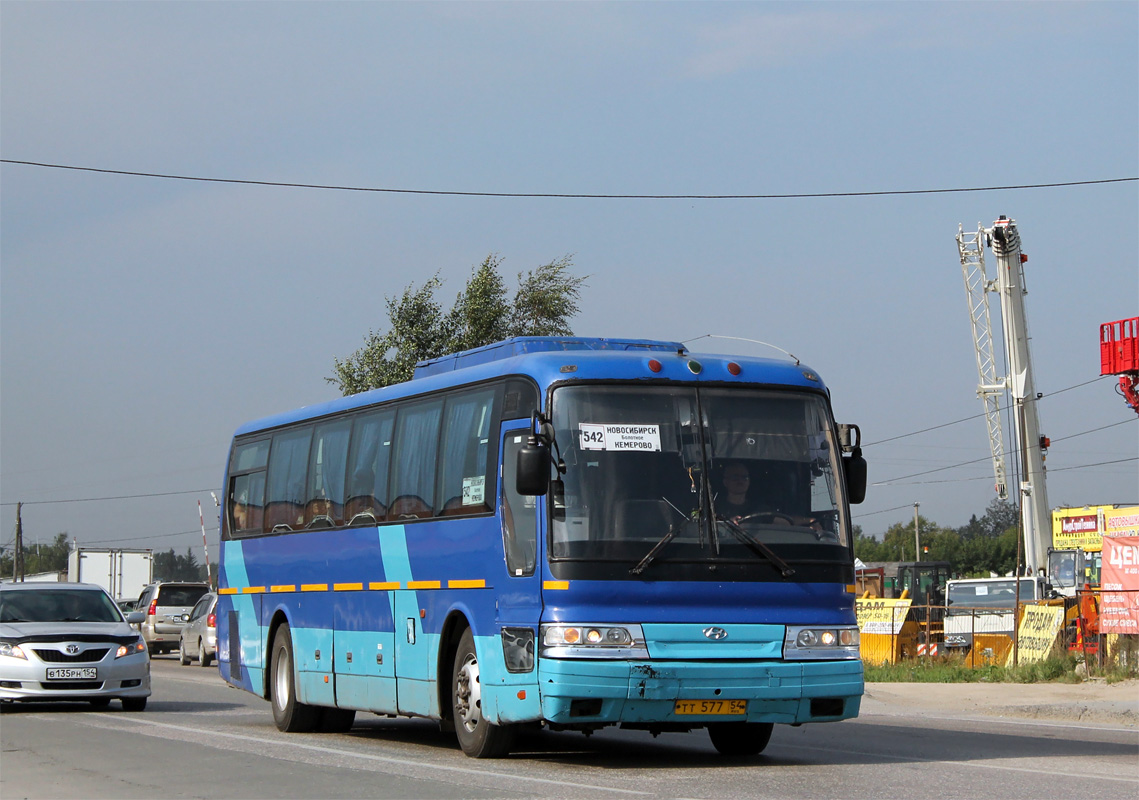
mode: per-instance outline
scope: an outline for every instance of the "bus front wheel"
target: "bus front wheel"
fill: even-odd
[[[293,649],[290,630],[287,623],[283,623],[275,634],[272,652],[270,689],[272,709],[275,723],[278,729],[284,732],[311,732],[319,721],[319,709],[297,701]]]
[[[727,756],[752,756],[763,752],[769,742],[773,729],[773,723],[714,723],[707,727],[712,744],[720,754]]]
[[[476,758],[497,758],[507,755],[515,739],[514,726],[499,726],[488,721],[482,714],[480,671],[472,631],[468,628],[461,637],[454,663],[452,681],[452,705],[456,735],[464,754]]]

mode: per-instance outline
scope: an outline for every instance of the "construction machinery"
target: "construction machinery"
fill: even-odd
[[[1030,355],[1025,299],[1024,265],[1029,258],[1021,251],[1021,241],[1015,221],[1002,215],[989,229],[979,225],[976,234],[966,234],[960,225],[957,240],[972,325],[979,378],[978,393],[985,407],[997,494],[1002,499],[1007,497],[1004,436],[1000,413],[1003,409],[999,399],[1007,393],[1010,398],[1017,444],[1021,524],[1024,546],[1024,564],[1037,572],[1044,566],[1051,540],[1051,518],[1046,494],[1044,460],[1049,441],[1040,432],[1037,401],[1042,396],[1036,392]],[[998,376],[988,298],[991,291],[999,294],[1006,373]],[[996,279],[988,280],[984,256],[986,247],[991,248],[997,262]]]
[[[1102,324],[1100,329],[1101,375],[1117,375],[1119,379],[1118,391],[1125,399],[1132,409],[1139,413],[1139,343],[1139,317],[1130,318]]]

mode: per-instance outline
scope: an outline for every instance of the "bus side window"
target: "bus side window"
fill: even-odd
[[[387,520],[394,521],[429,517],[433,515],[432,504],[434,493],[440,425],[443,401],[438,400],[401,407],[397,416],[391,493],[393,497],[387,513]]]
[[[443,420],[443,437],[440,481],[436,496],[435,508],[439,516],[450,516],[490,512],[493,508],[493,476],[497,472],[488,462],[490,431],[497,389],[491,388],[454,395],[448,398]]]
[[[391,460],[392,438],[395,415],[394,410],[383,410],[358,417],[353,426],[346,479],[347,493],[344,516],[348,524],[375,524],[386,518],[388,502],[388,483]]]
[[[225,536],[247,532],[260,532],[262,528],[264,505],[265,473],[269,451],[270,440],[266,439],[235,446],[229,467],[230,481],[227,512],[225,516],[226,526]]]
[[[502,519],[503,541],[507,570],[511,576],[528,576],[534,573],[536,559],[536,538],[537,532],[536,497],[519,495],[516,490],[517,453],[525,443],[526,435],[514,431],[507,434],[503,449],[502,482]]]
[[[334,527],[344,523],[345,475],[351,420],[343,419],[317,426],[311,448],[304,518],[304,527]]]
[[[294,530],[303,528],[306,476],[310,443],[313,431],[310,426],[299,429],[284,431],[274,435],[269,458],[264,528],[266,532]]]

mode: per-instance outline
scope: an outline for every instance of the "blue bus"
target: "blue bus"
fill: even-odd
[[[706,728],[717,751],[737,756],[762,752],[776,723],[829,722],[857,716],[864,687],[856,617],[850,504],[862,501],[867,476],[857,426],[835,424],[826,387],[814,371],[794,361],[690,354],[681,343],[640,340],[520,337],[418,364],[413,380],[252,422],[237,429],[229,456],[221,523],[217,655],[224,680],[269,700],[281,731],[345,731],[359,712],[436,719],[472,758],[507,755],[518,733],[540,728],[591,732],[611,724],[658,733]]]

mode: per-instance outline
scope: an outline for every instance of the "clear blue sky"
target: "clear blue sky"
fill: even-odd
[[[793,352],[829,382],[838,419],[862,425],[872,485],[854,520],[871,534],[912,518],[912,503],[939,525],[961,526],[994,498],[956,235],[1006,215],[1017,219],[1027,254],[1028,311],[1043,431],[1051,437],[1049,504],[1139,503],[1139,419],[1099,374],[1098,324],[1139,314],[1139,185],[1132,183],[987,192],[803,199],[671,200],[488,198],[372,193],[176,181],[5,164],[0,169],[0,544],[9,544],[20,499],[28,541],[47,541],[63,530],[87,545],[201,548],[196,502],[206,507],[212,560],[218,536],[208,489],[220,489],[229,437],[243,421],[335,396],[324,376],[385,321],[384,299],[439,272],[448,303],[486,254],[501,254],[508,277],[569,253],[587,280],[577,334],[685,340],[711,333],[765,341]],[[1139,3],[46,3],[5,1],[0,7],[0,151],[2,158],[128,171],[297,183],[472,192],[748,195],[938,189],[1096,180],[1139,176]],[[702,339],[694,350],[778,355],[755,344]],[[63,502],[170,492],[165,497]]]

